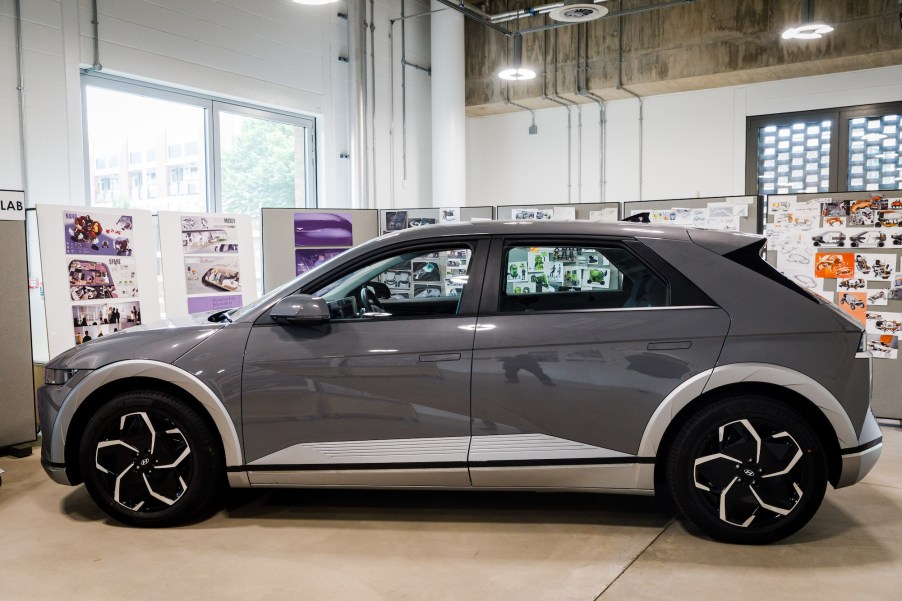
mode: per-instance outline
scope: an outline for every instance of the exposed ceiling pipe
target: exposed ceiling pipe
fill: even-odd
[[[582,203],[582,108],[580,104],[575,104],[577,111],[577,176],[577,202]],[[575,70],[575,84],[577,96],[580,94],[580,67],[582,46],[581,45],[581,27],[575,27],[577,39],[576,45]]]
[[[532,17],[549,13],[553,10],[564,6],[567,2],[556,2],[552,3],[524,9],[505,12],[493,15],[487,15],[491,22],[496,23],[506,22],[520,18]],[[608,0],[589,0],[589,3],[599,4]]]
[[[27,162],[25,107],[24,59],[22,32],[21,0],[15,0],[15,41],[16,45],[18,108],[20,143],[21,156],[20,160],[21,180],[21,189],[25,192],[26,206],[29,194],[27,182],[28,173]]]
[[[366,63],[366,33],[365,14],[366,8],[364,2],[348,2],[348,11],[349,64],[350,68],[349,81],[349,130],[351,169],[351,196],[352,206],[356,208],[365,208],[369,206],[368,189],[367,142]]]
[[[622,85],[623,45],[623,33],[622,18],[618,18],[618,72],[616,89],[624,91],[636,98],[639,102],[639,160],[638,169],[639,173],[638,177],[639,181],[639,201],[643,200],[643,149],[644,127],[644,107],[642,97],[626,87]],[[618,6],[622,5],[622,0],[618,0]],[[618,9],[618,14],[623,14],[621,10]]]
[[[572,203],[572,130],[571,107],[574,103],[562,97],[558,92],[558,72],[559,66],[558,55],[557,30],[553,31],[553,59],[554,65],[553,100],[566,108],[567,114],[567,202]]]
[[[388,35],[390,50],[389,104],[389,159],[390,167],[389,172],[390,184],[389,188],[390,192],[389,202],[394,209],[395,205],[395,163],[394,159],[395,149],[394,137],[395,115],[394,84],[394,26],[396,19],[391,19]]]
[[[672,0],[666,2],[644,6],[626,10],[620,10],[616,13],[609,13],[595,20],[601,20],[653,11],[656,10],[695,2],[695,0]],[[557,22],[520,30],[521,34],[535,33],[551,29],[556,29],[576,25],[576,23],[568,22]],[[493,23],[492,26],[498,26]]]
[[[99,39],[99,21],[98,0],[92,0],[92,18],[91,22],[93,27],[93,47],[94,59],[91,70],[98,71],[102,70],[102,65],[100,62]]]
[[[370,20],[369,24],[370,42],[370,77],[372,88],[371,121],[371,148],[369,156],[372,168],[372,206],[378,209],[377,194],[378,190],[377,185],[377,162],[376,141],[377,137],[376,132],[376,95],[375,50],[375,15],[374,0],[370,0]]]
[[[603,98],[589,91],[588,73],[589,69],[589,43],[588,39],[589,35],[588,24],[584,24],[584,49],[583,58],[584,62],[583,71],[583,84],[579,94],[594,101],[599,106],[599,202],[605,202],[606,190],[606,104]]]

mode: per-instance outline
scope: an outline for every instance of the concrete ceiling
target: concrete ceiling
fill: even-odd
[[[523,110],[504,102],[509,100],[531,108],[543,108],[557,105],[544,97],[552,94],[556,78],[559,95],[575,102],[593,102],[578,93],[578,80],[587,82],[587,90],[607,100],[630,97],[617,83],[642,96],[734,85],[902,64],[902,37],[899,0],[816,0],[814,17],[835,26],[835,31],[817,41],[782,40],[781,33],[787,26],[800,24],[801,0],[703,0],[615,18],[620,2],[608,0],[609,16],[583,25],[524,35],[523,63],[538,73],[537,79],[507,84],[496,76],[508,63],[510,38],[470,18],[466,24],[466,100],[468,117]],[[472,4],[491,14],[517,8],[516,0],[489,0]],[[666,0],[622,0],[623,11],[662,3]],[[521,30],[553,22],[546,16],[520,19]],[[548,4],[548,0],[522,2],[522,7]],[[503,24],[512,31],[518,27],[515,21]],[[558,68],[552,58],[557,48]]]

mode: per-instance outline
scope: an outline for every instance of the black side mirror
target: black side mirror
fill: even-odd
[[[330,318],[330,313],[328,305],[325,300],[305,294],[295,294],[282,299],[272,308],[269,315],[273,320],[293,324],[299,324],[316,325],[328,322]]]

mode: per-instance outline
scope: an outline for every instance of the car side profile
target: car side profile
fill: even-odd
[[[215,504],[223,482],[233,487],[356,487],[609,492],[652,495],[671,500],[685,517],[710,537],[736,543],[766,543],[789,536],[807,523],[819,507],[829,482],[837,489],[860,481],[874,465],[882,449],[882,435],[870,409],[870,360],[861,326],[838,308],[795,285],[761,259],[764,237],[649,224],[544,221],[437,225],[393,232],[344,252],[242,308],[214,314],[201,323],[136,327],[68,350],[50,361],[39,396],[43,467],[57,483],[85,486],[98,505],[116,520],[135,526],[167,526],[191,521]]]

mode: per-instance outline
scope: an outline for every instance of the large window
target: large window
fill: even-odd
[[[253,217],[259,289],[262,293],[262,254],[260,214],[261,207],[315,207],[314,122],[312,118],[224,101],[211,97],[94,74],[83,76],[87,191],[90,206],[197,212],[245,213]]]
[[[902,156],[899,151],[902,140],[902,103],[825,110],[823,111],[760,116],[748,118],[747,145],[747,193],[755,194],[813,193],[831,191],[870,191],[902,189]]]

